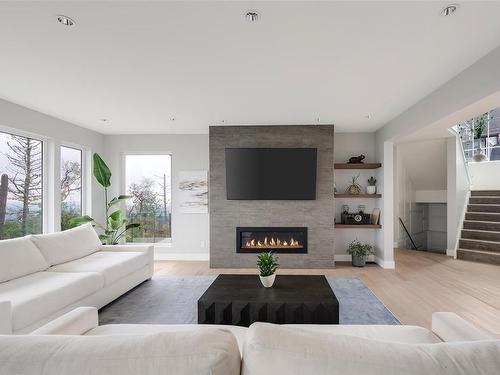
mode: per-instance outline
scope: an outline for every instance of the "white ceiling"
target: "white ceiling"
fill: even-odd
[[[319,116],[321,123],[335,123],[338,131],[373,131],[431,92],[500,44],[500,2],[461,2],[456,16],[444,18],[439,15],[443,2],[311,2],[117,2],[0,2],[0,97],[103,133],[206,133],[211,124],[314,124]],[[77,26],[69,29],[57,23],[55,14],[64,14],[76,19]],[[244,12],[256,8],[261,14],[261,19],[252,25],[244,20]],[[108,123],[100,123],[101,118],[109,119]]]

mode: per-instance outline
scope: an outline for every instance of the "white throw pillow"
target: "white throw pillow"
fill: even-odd
[[[37,247],[32,243],[29,237],[32,237],[30,236],[5,240],[0,241],[0,282],[4,282],[10,280],[37,272],[46,270],[49,266]]]
[[[241,363],[240,353],[234,336],[227,330],[213,328],[204,330],[194,330],[186,332],[169,332],[141,335],[113,335],[95,336],[21,335],[0,336],[0,374],[31,374],[58,375],[62,374],[75,375],[122,375],[129,374],[152,375],[160,374],[185,375],[239,375]]]
[[[33,235],[31,239],[51,266],[63,263],[84,257],[100,250],[102,245],[94,229],[91,224],[87,224],[64,231],[49,234]]]
[[[308,374],[321,375],[455,375],[500,375],[500,340],[427,344],[407,344],[393,343],[351,336],[313,332],[308,332],[298,329],[263,323],[255,323],[248,330],[243,351],[242,375],[263,375],[267,374],[300,375]]]

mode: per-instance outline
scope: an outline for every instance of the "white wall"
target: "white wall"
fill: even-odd
[[[470,172],[472,181],[472,190],[500,190],[500,161],[492,161],[490,162],[475,162],[469,163]]]
[[[172,158],[172,243],[170,248],[157,246],[155,250],[157,259],[208,259],[209,233],[208,214],[185,214],[179,212],[178,185],[178,179],[179,171],[188,170],[208,170],[208,135],[106,135],[105,140],[105,157],[113,173],[113,189],[112,193],[116,195],[124,192],[123,156],[128,153],[170,153]]]
[[[334,158],[335,162],[340,163],[347,162],[350,157],[362,154],[366,156],[365,162],[378,162],[375,157],[375,137],[374,133],[335,133],[334,142]],[[380,229],[343,229],[337,228],[335,231],[335,261],[345,261],[350,260],[350,255],[346,254],[348,243],[355,239],[364,242],[375,244],[376,237],[376,231],[380,231]],[[374,170],[335,170],[335,184],[338,192],[343,193],[350,180],[353,175],[360,175],[358,181],[364,189],[367,185],[367,179],[371,176],[377,176]],[[350,211],[355,211],[359,205],[366,205],[366,212],[371,213],[374,207],[380,207],[379,203],[381,199],[347,199],[335,198],[335,212],[336,222],[340,222],[340,217],[342,205],[346,204],[350,206]]]
[[[47,167],[45,173],[49,172],[47,181],[48,191],[54,203],[54,209],[50,206],[44,207],[45,215],[49,214],[53,220],[47,220],[54,225],[49,227],[48,231],[60,230],[60,176],[59,145],[82,146],[85,150],[85,162],[84,177],[87,181],[91,181],[92,197],[88,194],[87,205],[89,209],[86,213],[92,214],[94,218],[102,220],[104,213],[104,199],[101,186],[91,178],[91,161],[90,157],[92,152],[102,153],[104,136],[99,133],[83,128],[67,122],[15,104],[4,100],[0,99],[0,130],[9,131],[40,138],[45,141],[48,165],[53,165],[54,169]]]

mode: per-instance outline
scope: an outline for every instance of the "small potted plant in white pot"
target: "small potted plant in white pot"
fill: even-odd
[[[368,179],[368,185],[366,189],[368,195],[369,194],[376,194],[377,189],[376,184],[377,180],[372,176]]]
[[[272,252],[266,252],[258,255],[257,266],[260,272],[260,279],[263,286],[267,288],[271,288],[274,283],[276,275],[276,271],[279,266],[278,259]]]
[[[367,256],[374,254],[373,250],[373,246],[367,243],[364,244],[356,239],[351,242],[347,250],[348,254],[352,254],[352,265],[356,267],[361,267],[365,266]]]

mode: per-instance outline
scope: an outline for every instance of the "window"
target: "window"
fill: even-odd
[[[486,156],[487,160],[500,160],[500,108],[498,108],[463,122],[457,125],[457,129],[460,135],[467,161],[472,161],[474,154],[481,153]]]
[[[136,242],[140,243],[157,242],[167,242],[171,237],[171,155],[125,155],[126,193],[132,197],[126,203],[127,216],[130,222],[141,223],[140,227],[127,232],[127,242]]]
[[[35,234],[42,233],[43,225],[42,197],[43,191],[43,148],[42,141],[26,137],[0,132],[0,173],[1,177],[0,194],[0,239],[5,239],[19,237],[29,234]]]
[[[82,212],[82,151],[71,147],[61,146],[61,179],[60,183],[61,193],[61,230],[65,230],[73,227],[68,223],[73,217],[81,216]]]

